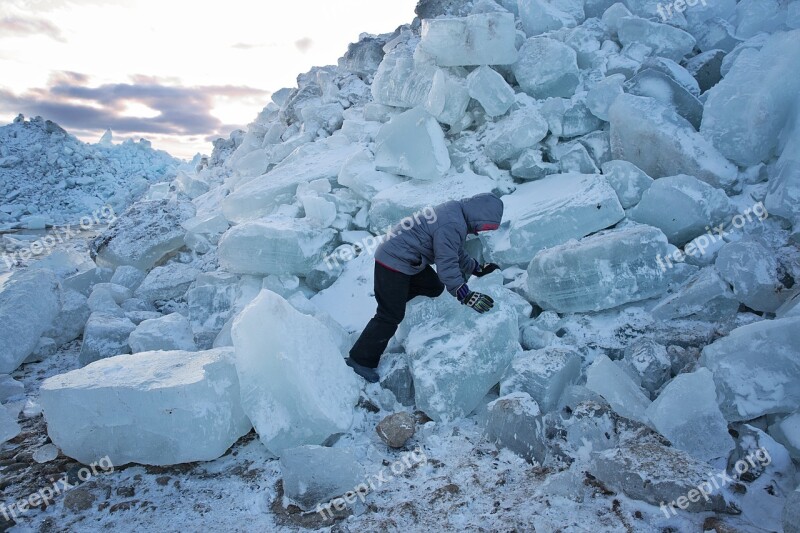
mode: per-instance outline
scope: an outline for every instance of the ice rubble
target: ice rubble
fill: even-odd
[[[214,459],[220,456],[240,437],[248,432],[251,426],[241,406],[232,350],[228,348],[199,352],[161,351],[124,355],[99,361],[81,369],[52,377],[42,382],[40,400],[48,426],[48,435],[65,454],[87,464],[107,456],[116,467],[132,462],[144,464],[165,465]]]
[[[351,423],[359,389],[356,376],[346,365],[331,333],[315,318],[301,313],[293,308],[287,301],[275,293],[264,289],[233,322],[232,334],[236,357],[236,368],[240,381],[242,406],[256,429],[262,442],[272,452],[280,456],[285,449],[306,444],[321,444],[332,435],[347,431]]]

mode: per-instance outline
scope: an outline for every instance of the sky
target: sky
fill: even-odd
[[[333,64],[362,33],[385,33],[413,20],[415,0],[85,0],[0,0],[0,123],[5,124],[22,112],[27,118],[38,115],[54,121],[86,142],[96,142],[107,127],[112,129],[115,142],[143,137],[177,157],[190,158],[197,152],[211,154],[211,141],[251,122],[277,89],[296,86],[296,76],[312,67]]]

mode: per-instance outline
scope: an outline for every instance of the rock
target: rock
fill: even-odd
[[[50,328],[60,311],[59,284],[52,272],[44,270],[23,270],[15,273],[8,278],[0,292],[0,373],[11,373],[34,351],[41,336]]]
[[[537,404],[543,412],[547,413],[556,409],[558,401],[566,387],[577,382],[581,372],[581,356],[573,350],[561,348],[546,348],[539,350],[524,352],[513,360],[511,365],[500,384],[500,394],[504,396],[516,392],[523,392],[528,394]]]
[[[78,487],[70,490],[65,494],[63,504],[65,508],[75,513],[79,513],[86,511],[92,507],[96,499],[95,495],[85,488]]]
[[[765,414],[780,413],[791,413],[800,407],[800,317],[764,320],[739,327],[704,348],[699,363],[712,371],[717,388],[718,400],[723,414],[728,421],[751,420]]]
[[[101,312],[95,312],[90,315],[83,333],[83,340],[79,357],[79,363],[83,366],[98,360],[122,354],[130,354],[130,348],[128,344],[128,338],[136,327],[128,318],[111,315]]]
[[[531,463],[535,462],[542,464],[548,451],[544,434],[544,424],[538,405],[527,393],[519,392],[500,397],[489,404],[488,409],[488,419],[486,431],[486,438],[501,448],[507,448]]]
[[[364,472],[350,450],[312,445],[306,445],[286,449],[279,460],[283,477],[283,485],[284,495],[304,510],[308,511],[325,504],[336,497],[354,492],[363,499],[368,489],[364,481]]]
[[[185,231],[180,224],[195,215],[195,208],[191,202],[183,201],[162,200],[160,201],[142,201],[133,205],[91,243],[90,249],[92,256],[100,266],[110,266],[131,265],[143,271],[148,271],[165,256],[183,246]]]
[[[415,421],[413,417],[407,413],[403,412],[399,412],[386,417],[376,426],[376,431],[381,439],[389,446],[393,448],[402,448],[406,443],[415,434]]]
[[[130,335],[128,343],[133,353],[161,350],[170,350],[193,351],[197,350],[191,325],[187,318],[178,313],[174,313],[158,318],[141,321]]]
[[[332,334],[317,319],[299,312],[277,294],[265,289],[245,309],[233,322],[232,336],[236,354],[236,366],[241,384],[242,406],[252,421],[261,440],[272,453],[279,455],[288,448],[305,444],[321,444],[332,435],[346,431],[352,422],[353,406],[357,403],[359,392],[357,377],[347,366]],[[312,336],[308,335],[309,331],[317,332]]]
[[[128,463],[164,465],[213,460],[220,456],[236,441],[250,430],[251,425],[241,407],[238,381],[234,367],[232,349],[224,348],[202,352],[162,351],[124,355],[98,361],[83,368],[49,378],[42,383],[40,397],[48,427],[48,435],[64,454],[86,464],[106,456],[116,468]]]

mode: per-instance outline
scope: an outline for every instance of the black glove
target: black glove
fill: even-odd
[[[476,277],[482,277],[491,273],[497,270],[500,270],[500,266],[494,263],[490,263],[483,265],[478,265],[473,273]]]
[[[479,313],[484,313],[492,309],[494,305],[494,300],[489,296],[481,293],[470,291],[466,284],[463,284],[457,290],[457,297],[461,303],[470,307]]]

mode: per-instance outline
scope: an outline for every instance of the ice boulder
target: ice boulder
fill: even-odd
[[[717,322],[732,318],[736,315],[739,308],[739,303],[729,286],[719,275],[713,265],[702,269],[693,275],[675,292],[667,296],[652,308],[651,313],[656,320],[666,320],[682,318],[692,318]]]
[[[488,276],[470,285],[472,289],[489,294],[495,301],[495,307],[488,313],[481,315],[461,304],[455,298],[446,296],[434,299],[417,299],[409,309],[398,333],[410,358],[417,407],[435,420],[450,420],[467,415],[475,409],[489,390],[498,383],[513,359],[521,350],[518,340],[518,311],[515,306],[519,297],[507,289],[487,283]],[[493,275],[496,284],[498,277]]]
[[[468,171],[460,174],[452,174],[433,182],[405,182],[383,190],[373,198],[368,215],[369,229],[376,234],[382,234],[406,217],[433,220],[433,213],[432,207],[450,200],[457,200],[492,191],[495,187],[495,182],[491,179]]]
[[[193,351],[197,350],[191,326],[187,318],[178,313],[173,313],[159,318],[142,321],[130,335],[128,343],[133,353],[161,350],[172,350]]]
[[[52,272],[40,269],[18,271],[10,276],[0,290],[0,373],[11,373],[34,351],[41,336],[50,328],[60,311],[61,304],[58,280]]]
[[[192,264],[173,262],[152,269],[134,293],[136,297],[150,303],[159,302],[182,298],[200,273]]]
[[[634,44],[647,46],[657,55],[677,62],[693,50],[697,40],[690,34],[669,24],[663,24],[637,17],[624,17],[619,20],[617,32],[620,43],[624,46]]]
[[[445,69],[438,68],[432,79],[431,89],[425,103],[425,110],[442,123],[449,125],[453,131],[458,131],[462,127],[470,97],[465,78],[465,72],[458,72],[462,69],[453,69],[457,72],[451,72]]]
[[[135,267],[128,265],[121,265],[115,269],[114,273],[109,283],[119,286],[125,287],[130,290],[133,291],[139,286],[146,277],[146,273]]]
[[[346,365],[334,338],[327,328],[315,318],[301,313],[282,297],[268,290],[263,290],[234,321],[231,333],[236,354],[236,366],[240,381],[242,406],[252,422],[262,442],[272,452],[280,456],[285,449],[306,444],[321,444],[334,434],[345,432],[352,423],[354,407],[359,397],[358,377]]]
[[[752,309],[765,312],[775,312],[783,302],[782,285],[778,278],[778,263],[771,251],[755,240],[744,240],[726,244],[719,251],[715,262],[715,266],[721,277],[733,287],[733,292],[737,299]]]
[[[318,228],[301,219],[294,219],[275,216],[245,223],[232,227],[220,241],[218,249],[220,264],[223,268],[233,273],[261,275],[274,274],[280,275],[287,274],[303,275],[314,267],[332,248],[337,232],[331,228]]]
[[[77,291],[70,289],[65,289],[60,292],[60,309],[59,313],[53,321],[51,326],[44,332],[45,336],[53,339],[58,347],[78,338],[81,334],[90,315],[90,311],[87,302],[87,298]]]
[[[11,410],[0,404],[0,444],[3,444],[9,440],[17,436],[22,431],[17,420],[17,416],[15,416],[16,411]]]
[[[241,407],[238,381],[233,361],[233,351],[229,348],[197,352],[161,351],[124,355],[99,361],[81,369],[52,377],[42,382],[40,397],[50,439],[68,456],[88,465],[106,456],[115,467],[131,463],[167,465],[217,459],[243,435],[249,432],[251,425]]]
[[[502,75],[490,67],[483,65],[472,71],[467,77],[467,86],[469,95],[480,103],[487,115],[492,116],[504,115],[515,101],[515,93],[513,89],[505,80]]]
[[[375,169],[374,157],[367,149],[363,149],[352,156],[344,163],[338,175],[337,180],[340,185],[347,187],[359,196],[370,202],[376,194],[385,189],[406,181],[402,177]]]
[[[613,362],[606,355],[599,355],[586,371],[587,379],[586,387],[602,396],[619,415],[643,423],[648,423],[646,412],[651,402],[642,390],[624,370]]]
[[[625,84],[626,92],[631,94],[655,98],[668,106],[673,108],[696,128],[700,128],[703,112],[703,103],[685,87],[666,73],[656,68],[643,68]],[[693,83],[694,78],[689,77]]]
[[[652,184],[654,180],[647,175],[647,174],[630,162],[622,160],[612,160],[602,164],[602,173],[608,182],[616,192],[623,209],[627,209],[636,205],[641,199],[643,194]]]
[[[422,19],[420,48],[432,56],[436,61],[437,65],[446,67],[480,65],[508,65],[514,63],[517,58],[515,22],[513,14],[505,12],[472,14],[466,17],[446,17],[434,19]]]
[[[598,82],[589,89],[586,98],[586,104],[588,108],[595,116],[604,121],[608,121],[609,117],[608,112],[615,99],[624,92],[622,87],[625,77],[623,74],[613,74]]]
[[[322,507],[336,497],[357,492],[362,498],[368,489],[367,485],[363,483],[365,474],[363,468],[356,460],[351,450],[313,445],[304,445],[286,449],[280,459],[280,465],[283,476],[283,485],[284,495],[302,509],[308,511]]]
[[[533,146],[540,141],[547,135],[548,125],[543,116],[534,107],[524,107],[514,111],[508,116],[487,127],[485,147],[487,156],[493,161],[500,164],[508,161],[522,153],[525,149]]]
[[[410,32],[404,32],[394,44],[382,60],[375,74],[371,87],[374,102],[388,106],[407,108],[423,105],[429,95],[436,66],[432,58],[428,57],[422,58],[420,54],[415,54],[418,39],[410,37]]]
[[[161,200],[159,201],[143,201],[136,203],[121,215],[104,231],[92,241],[90,249],[93,257],[100,266],[111,266],[130,265],[146,272],[163,258],[183,246],[185,231],[180,224],[195,216],[195,206],[190,202],[179,200]]]
[[[800,411],[799,411],[785,417],[778,419],[769,426],[769,435],[785,447],[790,454],[792,458],[796,460],[800,459]]]
[[[764,203],[770,213],[792,221],[794,233],[800,231],[800,107],[798,107],[795,125],[787,132],[788,138],[782,153],[769,180],[769,189]]]
[[[563,97],[568,98],[572,96],[579,83],[579,72],[576,53],[571,47],[557,40],[545,37],[531,37],[524,43],[519,52],[519,58],[512,68],[517,81],[524,92],[538,99],[543,99],[549,97]]]
[[[515,392],[501,397],[491,402],[488,406],[488,418],[486,430],[486,438],[501,448],[506,448],[519,455],[531,463],[537,462],[541,464],[547,453],[547,445],[545,435],[545,427],[542,415],[536,402],[527,394],[523,392]]]
[[[515,192],[503,198],[505,208],[503,217],[504,222],[498,230],[480,235],[487,259],[504,264],[526,264],[541,250],[573,239],[580,238],[615,224],[625,217],[615,192],[602,176],[569,173],[550,175],[540,180],[519,185]]]
[[[641,336],[625,348],[622,360],[617,363],[645,390],[650,398],[654,397],[657,390],[669,380],[671,371],[671,362],[666,348],[651,338]]]
[[[719,409],[717,402],[714,382],[711,372],[705,368],[700,368],[696,372],[680,374],[670,382],[648,408],[646,412],[654,427],[677,448],[685,451],[697,459],[708,462],[720,458],[726,459],[734,447],[734,442],[728,431],[728,425]]]
[[[800,29],[787,32],[780,32],[768,37],[761,50],[749,49],[738,55],[730,70],[719,83],[708,91],[701,129],[702,134],[711,141],[723,155],[742,166],[751,166],[771,158],[779,142],[779,134],[791,116],[800,88],[800,76],[786,76],[786,72],[797,72],[800,68],[800,49],[798,45]],[[730,112],[732,105],[739,111],[735,113]]]
[[[282,204],[291,203],[297,191],[298,185],[320,179],[332,180],[336,178],[343,164],[361,148],[357,145],[350,144],[348,140],[339,136],[332,136],[323,140],[307,143],[298,148],[266,174],[251,179],[236,187],[234,191],[223,200],[222,207],[225,216],[230,222],[239,223],[257,219],[273,213]]]
[[[537,36],[555,30],[575,27],[578,22],[584,20],[583,2],[573,2],[561,0],[524,0],[518,2],[519,14],[525,34],[529,37]]]
[[[676,175],[656,180],[643,194],[640,202],[628,212],[628,217],[637,222],[657,227],[663,231],[670,243],[680,247],[699,235],[706,232],[706,227],[716,227],[718,223],[727,221],[731,213],[731,205],[729,199],[723,190],[719,189],[688,175]]]
[[[800,485],[799,487],[787,497],[782,516],[782,520],[784,531],[784,533],[800,533]]]
[[[5,403],[10,398],[24,395],[24,385],[7,374],[0,374],[0,403]]]
[[[127,340],[136,326],[127,317],[112,315],[101,312],[94,312],[90,316],[85,326],[79,359],[79,363],[84,366],[97,360],[122,354],[130,354],[130,347]]]
[[[500,394],[505,395],[515,392],[527,393],[545,413],[552,411],[556,408],[560,397],[566,387],[577,382],[580,376],[581,358],[579,354],[573,350],[561,348],[547,348],[539,350],[524,352],[513,360],[511,365],[500,384]]]
[[[375,169],[423,180],[434,180],[442,177],[450,167],[450,159],[443,132],[436,119],[421,108],[414,108],[394,117],[382,127],[376,139]]]
[[[713,372],[717,390],[717,398],[723,414],[728,421],[750,420],[766,414],[781,413],[790,413],[800,408],[800,316],[773,320],[765,320],[745,325],[735,329],[727,336],[717,340],[703,349],[700,363]]]
[[[737,188],[738,171],[736,167],[718,152],[716,148],[693,128],[691,124],[673,110],[652,98],[623,94],[616,99],[609,110],[610,134],[612,154],[614,158],[629,161],[654,178],[684,174],[693,176],[715,187],[731,192]]]
[[[527,283],[529,297],[544,309],[560,312],[587,312],[613,308],[626,303],[648,299],[665,293],[672,283],[685,280],[696,268],[682,263],[666,266],[658,259],[671,255],[674,249],[660,230],[646,225],[633,225],[594,234],[577,242],[573,241],[539,251],[529,264]]]

